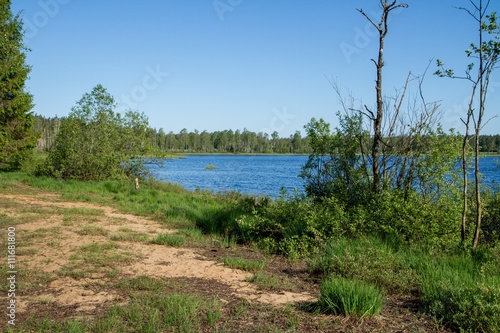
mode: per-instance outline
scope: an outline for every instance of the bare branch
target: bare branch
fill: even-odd
[[[381,27],[372,20],[363,10],[364,9],[356,9],[375,27],[380,33],[381,31]]]
[[[498,118],[500,116],[496,115],[492,117],[487,120],[481,128],[482,129],[491,121],[494,119]]]
[[[364,105],[365,110],[372,116],[370,117],[369,117],[372,121],[375,120],[375,114],[366,106],[368,105]]]
[[[476,14],[471,12],[468,8],[462,7],[453,7],[459,10],[462,10],[468,13],[475,21],[480,22],[480,20],[476,15]],[[471,1],[476,10],[476,11],[480,9]]]

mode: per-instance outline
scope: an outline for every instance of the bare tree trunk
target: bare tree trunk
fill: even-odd
[[[365,106],[365,108],[372,116],[374,134],[373,135],[373,140],[371,156],[372,156],[372,162],[373,184],[372,189],[374,193],[380,193],[381,188],[380,169],[380,161],[379,161],[381,145],[383,144],[382,139],[382,128],[384,112],[383,111],[383,97],[382,70],[384,66],[383,56],[384,48],[384,41],[388,31],[388,16],[391,11],[397,8],[407,8],[408,4],[396,4],[397,0],[392,1],[390,4],[388,0],[380,0],[380,4],[383,10],[380,22],[377,24],[361,9],[357,10],[379,31],[379,49],[377,62],[373,58],[372,60],[377,68],[376,89],[377,106],[376,115]]]
[[[461,235],[461,240],[465,246],[466,234],[467,217],[468,205],[468,182],[467,157],[468,135],[468,122],[466,125],[466,132],[463,139],[462,150],[462,161],[463,183],[463,208],[462,212]]]
[[[475,147],[474,151],[475,159],[474,167],[475,185],[476,207],[475,229],[473,241],[473,249],[476,249],[479,243],[480,231],[482,216],[482,206],[480,184],[479,156],[480,150],[480,133],[482,124],[482,120],[484,112],[485,94],[486,89],[485,85],[483,53],[483,16],[484,16],[482,0],[480,0],[479,3],[479,75],[479,111],[477,120],[475,124]],[[488,75],[486,77],[487,80]]]

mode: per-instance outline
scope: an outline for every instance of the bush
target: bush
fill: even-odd
[[[85,94],[72,110],[67,118],[63,119],[47,160],[47,166],[43,169],[48,175],[66,179],[89,180],[101,180],[118,177],[125,172],[141,177],[143,170],[140,161],[129,162],[134,158],[146,154],[146,131],[148,124],[147,118],[142,114],[136,112],[128,111],[123,116],[114,112],[115,104],[113,97],[101,85],[97,85],[90,93]]]
[[[403,193],[399,191],[386,191],[373,197],[372,201],[366,205],[351,208],[349,212],[351,219],[364,227],[364,234],[374,234],[397,244],[417,244],[432,249],[449,249],[459,242],[460,211],[460,202],[457,198],[449,197],[444,197],[430,201],[426,200],[416,192]]]
[[[331,277],[324,280],[321,285],[321,294],[319,302],[320,307],[326,312],[330,312],[337,315],[343,315],[356,316],[362,318],[379,314],[383,306],[383,297],[380,291],[374,286],[360,281],[350,280],[343,278]]]
[[[484,213],[482,221],[482,230],[485,241],[489,243],[495,243],[500,241],[500,192],[497,188],[494,191],[486,192],[483,198],[484,206]]]
[[[273,249],[267,247],[272,243],[267,241],[266,248],[272,252],[298,257],[309,253],[324,241],[332,237],[351,233],[351,227],[343,208],[334,198],[324,199],[321,204],[315,204],[312,200],[298,196],[289,196],[285,195],[273,203],[254,210],[249,214],[244,214],[236,219],[236,225],[239,236],[244,242],[259,242],[263,239],[272,239]]]

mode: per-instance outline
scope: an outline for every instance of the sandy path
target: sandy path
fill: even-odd
[[[29,311],[32,302],[54,302],[59,305],[74,307],[79,311],[89,312],[98,307],[111,302],[115,304],[122,302],[119,295],[111,289],[104,291],[94,291],[90,286],[94,283],[99,283],[106,279],[101,275],[95,274],[90,277],[76,279],[71,277],[58,275],[59,270],[70,262],[70,257],[76,253],[79,246],[95,243],[105,243],[110,241],[109,235],[123,228],[139,233],[147,234],[152,237],[159,233],[173,233],[177,230],[168,229],[153,220],[128,214],[119,213],[112,208],[88,203],[66,202],[56,195],[52,194],[22,195],[12,195],[0,194],[0,202],[14,203],[7,206],[5,214],[15,215],[19,214],[17,206],[23,207],[23,211],[33,208],[82,208],[96,211],[90,223],[83,218],[66,224],[62,215],[55,213],[49,217],[38,218],[19,224],[16,228],[19,242],[30,234],[48,230],[47,234],[34,238],[33,244],[26,246],[27,254],[31,248],[35,254],[18,255],[18,266],[50,274],[55,278],[45,286],[43,292],[33,295],[20,295],[18,312]],[[128,278],[144,275],[159,278],[201,278],[209,282],[216,280],[228,286],[233,295],[250,301],[279,306],[287,303],[314,301],[314,297],[306,293],[278,292],[274,293],[260,291],[252,284],[244,281],[252,274],[239,270],[231,269],[220,263],[208,259],[190,248],[177,248],[146,243],[117,241],[120,247],[116,250],[133,254],[135,260],[129,263],[119,265],[122,273]],[[106,230],[107,235],[85,235],[77,232],[83,227],[90,225]],[[222,301],[225,299],[219,295]]]

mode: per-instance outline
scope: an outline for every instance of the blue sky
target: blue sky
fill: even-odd
[[[27,87],[34,96],[34,112],[47,116],[65,116],[80,98],[98,84],[105,86],[118,103],[118,111],[130,108],[143,112],[148,116],[151,126],[176,133],[186,128],[190,131],[236,129],[270,133],[276,130],[282,136],[288,136],[303,127],[312,117],[323,118],[334,126],[338,124],[335,114],[341,108],[330,82],[335,81],[346,88],[360,104],[375,105],[375,68],[370,59],[377,56],[378,41],[367,21],[355,8],[361,8],[377,19],[379,0],[309,0],[120,0],[34,0],[30,1],[12,0],[12,10],[16,13],[22,11],[26,32],[26,44],[31,50],[27,62],[33,67]],[[386,63],[384,83],[385,93],[391,95],[402,86],[408,72],[422,74],[431,59],[442,59],[460,75],[468,62],[464,51],[476,38],[477,29],[470,16],[452,6],[468,6],[469,0],[408,0],[409,8],[395,12],[390,18],[385,50]],[[459,118],[464,114],[471,85],[465,81],[440,78],[432,75],[436,68],[433,61],[424,84],[424,92],[428,101],[441,101],[443,127],[462,129]],[[487,118],[500,114],[500,77],[498,73],[492,77],[491,92],[487,108]],[[487,134],[500,134],[500,119],[493,119],[483,131]],[[500,11],[500,4],[494,0],[490,9]]]

